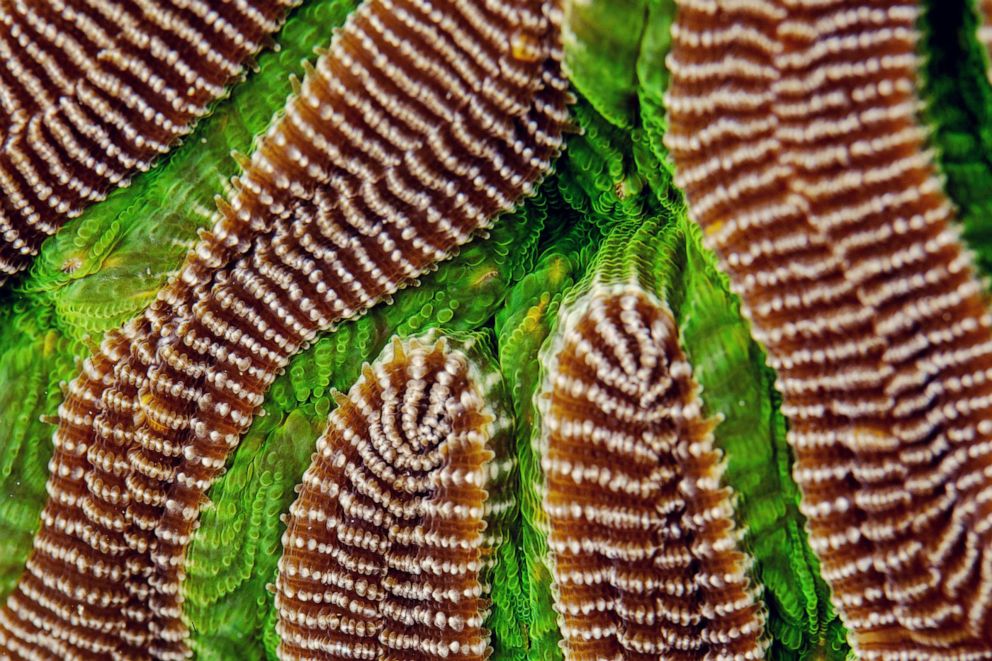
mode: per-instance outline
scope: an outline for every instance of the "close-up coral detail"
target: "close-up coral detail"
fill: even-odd
[[[9,1],[1,6],[0,53],[5,65],[0,71],[0,120],[2,127],[0,153],[0,273],[3,279],[26,267],[44,239],[90,204],[103,199],[110,188],[128,180],[136,170],[146,170],[155,157],[168,151],[242,72],[247,61],[282,23],[288,3],[195,1],[121,3],[87,0],[83,1],[28,3]]]
[[[26,571],[0,618],[8,645],[25,654],[43,647],[56,654],[129,654],[145,647],[161,657],[183,656],[187,645],[180,604],[183,559],[205,495],[279,368],[321,329],[356,314],[416,276],[505,211],[543,175],[560,142],[566,89],[557,72],[554,14],[542,5],[483,11],[466,1],[439,18],[426,11],[387,15],[388,3],[370,2],[356,10],[256,149],[229,202],[219,202],[221,217],[142,316],[107,337],[70,386],[60,410],[47,504]],[[357,97],[358,80],[370,90],[370,97]]]
[[[838,2],[789,11],[769,3],[711,15],[702,7],[684,6],[673,30],[669,100],[671,127],[666,138],[690,207],[741,299],[756,338],[766,347],[782,393],[810,537],[857,651],[868,659],[908,651],[927,657],[973,655],[988,649],[992,587],[988,475],[992,474],[992,386],[986,374],[992,359],[992,319],[970,258],[950,226],[955,212],[939,183],[917,119],[918,7],[902,4],[857,7]],[[705,25],[720,39],[703,39],[700,26]],[[732,80],[737,94],[725,91]]]
[[[507,539],[507,514],[513,511],[514,494],[508,479],[515,464],[509,446],[511,424],[500,391],[501,378],[492,361],[477,360],[455,343],[429,336],[394,342],[361,377],[331,415],[324,435],[317,442],[315,459],[303,477],[299,496],[292,506],[279,567],[276,601],[279,616],[280,658],[304,658],[317,653],[339,658],[370,659],[484,659],[492,652],[485,629],[489,579],[497,548]]]
[[[830,659],[992,659],[992,218],[992,3],[981,0],[191,0],[0,0],[0,659]]]
[[[720,453],[713,447],[714,420],[705,420],[690,366],[680,348],[672,312],[635,285],[598,285],[561,311],[559,334],[551,345],[543,396],[541,453],[552,568],[566,654],[570,659],[763,658],[763,616],[746,573],[751,564],[739,550],[730,488],[721,487]]]

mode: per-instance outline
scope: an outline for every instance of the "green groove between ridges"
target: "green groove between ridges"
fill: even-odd
[[[923,64],[921,82],[926,108],[926,118],[934,129],[931,139],[936,149],[938,162],[945,179],[945,189],[957,206],[967,242],[977,257],[978,266],[987,275],[992,273],[992,89],[987,78],[988,54],[977,38],[979,19],[973,0],[954,2],[924,0],[921,20]]]
[[[679,325],[681,341],[692,364],[695,378],[702,386],[702,398],[707,414],[723,418],[714,433],[717,445],[725,452],[726,466],[724,481],[737,492],[736,514],[747,530],[746,542],[757,563],[756,577],[764,588],[773,643],[768,655],[774,659],[845,659],[849,653],[843,628],[829,601],[829,591],[806,539],[804,518],[798,509],[800,495],[791,475],[792,457],[786,441],[786,421],[780,413],[773,372],[766,366],[763,351],[751,339],[747,324],[741,317],[737,297],[730,293],[727,278],[717,270],[714,256],[703,248],[699,228],[681,216],[671,231],[680,238],[679,255],[670,261],[681,265],[668,287],[679,291],[669,296]]]
[[[0,433],[0,599],[4,599],[13,588],[23,569],[46,497],[47,465],[52,452],[53,423],[41,421],[42,416],[55,416],[62,397],[59,382],[70,379],[76,370],[74,356],[82,352],[82,347],[66,339],[49,326],[46,313],[16,305],[4,308],[0,316],[0,348],[0,411],[4,412]]]
[[[118,326],[142,310],[152,299],[195,242],[198,229],[211,227],[215,218],[214,196],[229,192],[229,179],[241,169],[231,155],[232,150],[250,154],[258,137],[282,109],[291,90],[290,74],[303,75],[303,60],[315,60],[314,48],[329,45],[334,27],[340,26],[359,0],[311,0],[294,10],[275,39],[279,49],[263,51],[258,57],[258,70],[251,74],[199,124],[186,141],[150,171],[136,177],[130,187],[116,190],[105,201],[93,206],[44,243],[39,256],[16,291],[32,300],[55,307],[57,325],[73,336],[97,335]]]
[[[12,291],[6,291],[0,329],[0,412],[5,423],[0,438],[0,597],[9,591],[21,573],[44,502],[48,461],[51,457],[53,424],[40,422],[39,416],[55,416],[61,399],[60,383],[77,375],[76,362],[90,353],[80,339],[90,336],[94,342],[101,333],[124,322],[145,307],[194,242],[197,229],[212,224],[213,195],[224,192],[227,179],[238,171],[230,150],[250,151],[255,137],[266,128],[291,91],[289,73],[303,73],[302,58],[315,58],[312,48],[329,43],[333,27],[341,24],[358,0],[312,0],[294,11],[278,35],[279,50],[261,53],[257,70],[216,106],[211,116],[203,119],[188,139],[152,170],[135,177],[130,187],[117,190],[45,242],[37,260]]]
[[[594,227],[576,224],[544,251],[533,271],[514,286],[496,317],[496,331],[501,371],[509,389],[516,422],[518,464],[521,484],[519,491],[520,522],[518,540],[524,558],[520,567],[525,598],[523,620],[526,624],[529,649],[527,658],[536,661],[562,658],[558,645],[560,637],[551,598],[551,576],[547,564],[547,547],[541,497],[536,487],[540,482],[540,462],[533,449],[532,443],[538,431],[533,398],[540,381],[539,349],[552,330],[562,298],[582,275],[594,252],[599,234]]]
[[[420,285],[399,291],[390,303],[379,304],[363,317],[342,324],[295,358],[271,387],[263,407],[266,415],[257,419],[234,454],[227,471],[208,493],[212,504],[204,514],[188,554],[184,615],[192,631],[194,650],[201,659],[274,658],[277,645],[273,597],[263,588],[275,580],[283,526],[278,515],[287,510],[333,403],[331,390],[347,391],[359,376],[362,365],[375,359],[392,335],[409,336],[437,327],[447,333],[479,332],[489,328],[510,287],[532,269],[540,235],[547,224],[559,222],[560,210],[550,209],[543,191],[516,211],[506,215],[484,236],[463,247],[455,257],[421,279]],[[514,532],[496,552],[500,561],[493,570],[492,612],[489,620],[496,659],[523,659],[526,655],[525,611]]]
[[[672,169],[661,141],[665,127],[663,97],[668,78],[663,61],[670,47],[670,29],[675,13],[673,0],[621,0],[617,2],[569,3],[565,18],[565,60],[570,79],[580,101],[573,107],[573,120],[579,133],[568,138],[567,148],[557,168],[562,198],[580,213],[597,222],[604,231],[613,225],[655,215],[681,201],[681,194],[672,184]]]

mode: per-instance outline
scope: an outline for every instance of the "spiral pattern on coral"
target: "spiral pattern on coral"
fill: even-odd
[[[797,462],[793,473],[803,493],[811,540],[857,652],[864,658],[987,658],[991,655],[992,555],[990,548],[992,449],[992,324],[979,281],[951,223],[955,212],[942,190],[917,117],[918,5],[904,2],[732,2],[682,1],[672,35],[669,146],[693,214],[743,301],[743,311],[777,371]]]
[[[486,659],[491,652],[486,628],[488,581],[494,550],[506,534],[506,518],[513,510],[511,435],[512,420],[503,404],[500,376],[493,367],[475,358],[467,345],[430,336],[394,342],[363,375],[346,396],[340,396],[290,511],[276,590],[281,659]]]
[[[23,655],[150,654],[162,658],[184,658],[188,653],[180,596],[185,554],[207,491],[246,429],[267,388],[292,355],[334,323],[359,314],[445,257],[533,190],[559,150],[568,97],[559,69],[558,10],[553,2],[486,3],[371,0],[354,12],[257,148],[228,202],[220,201],[222,219],[197,245],[180,271],[141,318],[110,334],[70,387],[60,414],[46,508],[26,573],[0,615],[0,644]]]
[[[704,418],[691,368],[679,346],[674,320],[668,308],[636,285],[597,285],[561,312],[559,333],[544,351],[545,381],[540,401],[542,413],[541,450],[549,531],[548,544],[565,655],[569,660],[642,659],[759,659],[765,654],[764,615],[757,590],[749,584],[750,558],[737,549],[742,535],[735,527],[731,490],[721,485],[721,454],[713,447],[713,421]]]

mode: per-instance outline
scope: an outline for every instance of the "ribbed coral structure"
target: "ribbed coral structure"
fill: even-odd
[[[304,74],[303,60],[316,61],[315,47],[329,44],[333,32],[356,6],[358,0],[309,0],[291,11],[279,32],[272,35],[279,48],[262,49],[245,81],[231,86],[230,94],[217,102],[184,141],[146,173],[138,174],[126,188],[118,188],[105,201],[93,205],[46,242],[28,272],[14,283],[13,293],[55,307],[57,324],[73,335],[99,337],[106,331],[120,326],[144,310],[196,242],[198,229],[212,227],[218,216],[214,196],[231,193],[230,178],[239,173],[244,160],[239,153],[251,151],[254,138],[264,132]]]
[[[494,561],[493,552],[505,534],[507,514],[513,511],[511,435],[512,418],[502,404],[501,381],[491,362],[480,360],[470,345],[431,335],[393,343],[338,402],[290,511],[279,567],[276,598],[281,659],[487,659],[491,651],[486,629],[488,577]]]
[[[4,0],[0,8],[0,139],[0,281],[26,267],[44,239],[93,202],[103,199],[111,187],[126,182],[135,171],[146,169],[153,159],[171,148],[241,72],[246,61],[281,24],[291,0],[268,2],[201,0],[149,0],[133,3],[86,0],[23,2]]]
[[[542,465],[546,480],[544,500],[549,530],[548,543],[565,657],[572,660],[639,659],[758,659],[765,655],[764,615],[747,575],[750,562],[737,547],[741,534],[735,529],[731,491],[721,485],[721,454],[713,447],[713,421],[704,419],[696,383],[679,344],[674,319],[666,306],[634,284],[597,285],[561,311],[559,334],[542,352],[546,378],[540,401],[542,412]]]
[[[296,356],[267,391],[265,405],[236,450],[226,472],[214,484],[208,494],[212,505],[203,511],[187,555],[183,613],[191,632],[192,647],[196,658],[274,658],[278,644],[275,603],[265,591],[266,584],[275,582],[283,529],[279,514],[287,511],[295,496],[293,491],[310,462],[316,440],[326,427],[328,410],[333,407],[332,389],[347,391],[361,375],[364,362],[376,359],[394,334],[404,337],[438,326],[446,336],[462,336],[484,324],[502,304],[502,292],[533,263],[536,238],[540,233],[548,209],[540,193],[500,220],[485,238],[479,237],[436,271],[422,277],[420,285],[397,292],[390,305],[377,306],[365,316],[342,325]],[[516,604],[520,578],[514,564],[514,540],[507,538],[497,551],[501,556],[492,576],[492,605],[489,623],[496,655],[524,647]],[[483,397],[495,406],[503,394],[490,389]]]
[[[568,93],[559,71],[558,14],[555,3],[412,2],[401,6],[389,0],[370,0],[353,14],[287,106],[284,115],[261,140],[213,231],[205,234],[180,271],[141,318],[108,336],[74,382],[61,409],[49,487],[50,498],[26,573],[0,615],[0,645],[16,654],[184,657],[188,653],[179,597],[185,553],[208,487],[221,470],[276,374],[318,331],[357,314],[429,268],[533,189],[559,149]]]
[[[992,360],[992,322],[968,256],[950,225],[954,213],[940,186],[917,116],[917,5],[894,2],[710,2],[680,2],[671,55],[670,130],[666,140],[694,215],[740,296],[755,338],[765,345],[783,395],[809,533],[856,651],[864,658],[991,658],[992,652],[989,476],[992,472],[992,385],[987,376]]]

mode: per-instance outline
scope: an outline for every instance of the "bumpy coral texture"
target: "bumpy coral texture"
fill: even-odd
[[[549,346],[545,387],[542,393],[542,466],[546,481],[545,504],[549,529],[548,543],[566,657],[570,659],[631,659],[764,658],[764,618],[756,590],[748,583],[749,559],[736,548],[742,536],[735,529],[731,491],[721,486],[722,458],[713,445],[713,421],[705,419],[691,369],[681,350],[671,312],[636,284],[598,285],[563,310],[557,337]]]
[[[559,55],[554,6],[529,3],[483,7],[468,2],[396,12],[391,2],[370,2],[355,12],[259,146],[218,222],[144,316],[108,337],[71,386],[61,412],[47,506],[26,573],[2,614],[4,644],[20,652],[136,654],[143,649],[163,658],[185,656],[187,645],[179,598],[185,552],[207,489],[222,468],[279,368],[321,329],[362,311],[449,253],[535,186],[558,149],[566,95],[555,63]],[[68,608],[80,613],[70,620],[63,615]]]
[[[917,122],[918,6],[899,3],[744,3],[716,13],[714,4],[684,2],[673,32],[670,97],[671,127],[666,138],[694,215],[742,299],[756,337],[766,346],[783,395],[811,539],[857,652],[866,658],[989,656],[992,555],[988,552],[992,385],[988,380],[992,325],[980,285],[950,223],[955,215],[936,178],[923,127]]]
[[[346,323],[295,358],[267,392],[262,417],[257,416],[224,475],[214,484],[209,495],[212,506],[204,511],[187,556],[183,611],[190,628],[192,648],[199,658],[272,658],[276,655],[275,605],[264,589],[268,583],[274,583],[283,527],[279,517],[293,501],[293,490],[310,461],[315,440],[326,425],[328,411],[335,406],[332,388],[348,390],[360,375],[363,361],[373,361],[394,333],[403,337],[436,327],[451,335],[483,328],[501,304],[506,288],[532,266],[536,244],[548,210],[541,194],[517,212],[505,216],[489,234],[461,250],[458,255],[421,280],[420,286],[398,292],[391,304],[375,307],[365,317]],[[526,640],[520,631],[527,616],[521,612],[515,543],[508,537],[498,550],[499,560],[493,573],[489,627],[496,658],[522,658]],[[491,389],[486,396],[499,394]]]
[[[512,418],[502,406],[501,380],[494,367],[478,360],[466,345],[431,336],[395,341],[365,372],[332,414],[290,512],[277,584],[278,631],[281,637],[279,658],[390,659],[485,659],[493,652],[485,626],[488,609],[486,602],[495,551],[507,533],[507,514],[512,513],[514,494],[508,479],[515,465],[509,446]]]
[[[113,186],[127,183],[135,170],[146,170],[155,157],[168,151],[210,107],[281,24],[291,0],[272,2],[236,2],[173,0],[121,3],[93,0],[22,2],[5,0],[0,6],[0,147],[0,282],[29,265],[42,240],[94,202],[102,200]]]
[[[285,7],[267,3],[259,23],[249,2],[178,2],[0,2],[0,48],[19,69],[0,68],[0,132],[0,182],[6,271],[25,267],[42,236],[72,217],[0,294],[0,592],[0,658],[269,658],[326,654],[403,657],[451,651],[503,661],[554,661],[578,656],[719,655],[731,649],[772,659],[847,659],[851,645],[864,658],[992,658],[988,633],[987,308],[951,221],[957,220],[986,275],[992,260],[992,146],[987,4],[979,1],[684,0],[677,16],[672,0],[369,0],[338,30],[359,0],[303,0],[265,46]],[[486,354],[492,343],[513,415],[502,409],[500,389],[468,388],[507,438],[470,465],[502,466],[499,488],[487,483],[479,573],[435,574],[470,590],[463,619],[429,619],[448,602],[416,572],[400,586],[385,572],[378,601],[351,584],[322,587],[351,564],[294,542],[324,534],[338,552],[393,532],[374,526],[393,510],[367,498],[384,465],[359,453],[344,474],[311,455],[328,419],[367,405],[337,395],[364,380],[362,365],[428,328],[454,339],[414,350],[464,356],[493,380]],[[542,440],[561,340],[578,326],[609,346],[605,372],[561,354],[590,385],[662,345],[668,363],[660,421],[685,432],[658,456],[672,511],[642,507],[638,534],[573,519],[576,499],[591,512],[615,512],[600,499],[615,486],[556,471],[555,452],[568,452],[597,471],[633,472],[652,435],[596,455],[594,427],[614,424],[616,397],[562,410],[595,422],[548,446]],[[648,582],[634,590],[613,538],[635,539],[620,554],[646,548],[648,532],[689,569],[643,568],[668,587],[659,621]],[[306,500],[308,513],[355,514],[343,524],[370,536],[345,538],[295,518],[284,576],[277,567],[295,486],[312,497],[317,483],[340,496]],[[241,83],[205,83],[234,32],[259,28],[239,54],[262,47]],[[630,308],[574,306],[594,286],[621,283]],[[417,564],[395,538],[364,557],[402,573]],[[45,211],[27,241],[11,226],[35,196]],[[193,116],[168,84],[203,74]],[[346,602],[369,606],[364,633],[339,616]],[[595,553],[580,558],[562,531],[578,526]],[[156,134],[140,159],[127,135],[132,128]],[[731,583],[716,586],[705,566],[728,559]],[[595,578],[596,599],[573,588],[596,565]],[[428,512],[438,503],[415,496],[402,511]],[[413,524],[410,539],[441,540]],[[598,328],[576,322],[586,314],[602,314]],[[476,526],[454,545],[479,542]],[[366,448],[343,434],[337,448]],[[449,552],[426,544],[424,559]],[[52,162],[74,175],[52,178]],[[447,463],[430,474],[447,481]]]

